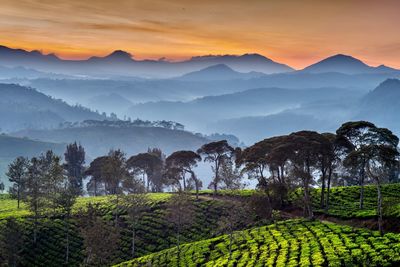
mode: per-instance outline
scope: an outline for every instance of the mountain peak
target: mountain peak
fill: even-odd
[[[105,57],[106,58],[119,59],[130,60],[132,59],[132,55],[129,53],[125,51],[121,50],[116,50],[114,51],[110,54]]]
[[[339,72],[341,73],[352,74],[370,72],[373,68],[367,65],[360,60],[351,56],[343,54],[338,54],[331,56],[322,60],[303,69],[303,71],[315,73],[330,72]]]
[[[228,72],[235,73],[235,71],[231,68],[225,64],[217,64],[205,68],[199,71],[206,72],[211,71]]]

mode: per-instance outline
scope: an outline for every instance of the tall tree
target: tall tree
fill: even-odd
[[[75,188],[77,193],[81,194],[83,189],[84,166],[85,160],[85,153],[84,148],[80,145],[75,142],[67,145],[66,150],[64,154],[65,162],[64,166],[66,170],[72,187]]]
[[[18,157],[8,166],[8,170],[6,174],[8,176],[9,180],[12,184],[12,187],[10,188],[10,192],[12,196],[14,196],[17,200],[17,206],[19,210],[20,206],[21,195],[24,190],[24,185],[25,185],[28,168],[28,161],[26,158],[22,157]]]
[[[21,253],[22,253],[24,247],[23,244],[23,229],[16,219],[12,217],[8,217],[2,227],[0,235],[0,265],[5,266],[15,267],[20,266]]]
[[[141,175],[142,177],[143,183],[147,191],[150,191],[152,185],[156,184],[152,179],[155,173],[160,167],[163,163],[159,156],[154,153],[140,153],[133,156],[128,159],[127,164],[128,168],[131,173]]]
[[[344,123],[336,132],[338,137],[347,139],[348,143],[352,144],[352,149],[355,153],[351,154],[359,156],[357,158],[352,156],[346,159],[346,163],[347,167],[356,168],[359,172],[360,199],[359,204],[360,209],[363,209],[364,203],[364,187],[366,176],[366,171],[367,155],[358,152],[363,151],[363,147],[370,145],[371,141],[370,136],[371,130],[378,128],[372,123],[365,121],[355,121]]]
[[[91,162],[89,168],[85,171],[85,175],[90,177],[90,179],[87,185],[87,189],[90,195],[94,195],[95,196],[99,195],[103,193],[104,186],[103,177],[102,178],[103,173],[102,170],[108,159],[108,157],[106,156],[100,156],[102,157],[98,157]]]
[[[71,216],[72,208],[76,201],[77,195],[77,190],[80,190],[76,186],[76,184],[71,184],[71,180],[67,177],[58,189],[57,196],[55,200],[57,208],[61,211],[65,225],[65,262],[68,266],[69,261],[70,247],[70,220]]]
[[[298,178],[301,182],[304,194],[304,217],[308,218],[312,218],[313,214],[310,190],[310,186],[312,185],[313,181],[313,171],[316,167],[319,154],[321,150],[321,143],[322,135],[316,132],[310,131],[301,131],[290,134],[287,139],[287,146],[291,152],[289,156],[291,164],[291,173],[294,179]]]
[[[198,194],[200,182],[198,180],[193,170],[194,167],[196,167],[198,162],[201,161],[201,157],[196,153],[192,151],[176,151],[166,158],[166,169],[176,168],[176,171],[180,174],[175,177],[180,177],[181,182],[182,180],[182,185],[178,186],[185,191],[187,190],[188,181],[186,177],[188,173],[193,180],[195,186],[196,192],[196,196],[198,199]],[[177,182],[180,183],[179,179]]]
[[[212,169],[214,173],[214,178],[211,184],[214,189],[214,195],[216,195],[219,183],[221,182],[219,177],[221,165],[224,160],[229,160],[233,157],[234,148],[230,146],[226,140],[222,140],[220,141],[212,142],[204,145],[199,149],[198,149],[197,153],[204,156],[204,161],[209,162],[213,164]]]
[[[123,186],[124,182],[128,177],[128,171],[126,166],[126,162],[125,155],[121,150],[111,150],[108,155],[107,159],[101,169],[103,180],[105,183],[105,189],[108,194],[114,195],[115,199],[115,207],[114,211],[115,215],[115,221],[116,225],[118,224],[119,210],[119,198],[123,193]]]
[[[80,229],[83,239],[85,260],[84,261],[83,266],[108,266],[113,260],[113,258],[118,250],[118,247],[120,235],[118,228],[108,221],[103,220],[100,215],[101,213],[98,206],[89,204],[85,211],[80,212],[79,216],[80,222]]]
[[[242,233],[234,231],[237,230],[243,227],[243,228],[247,226],[252,223],[253,215],[250,211],[250,207],[247,203],[240,201],[228,201],[222,205],[222,209],[223,207],[222,215],[218,222],[218,231],[227,234],[229,238],[229,244],[228,249],[229,253],[228,260],[228,266],[231,261],[232,255],[232,247],[237,238],[237,234],[238,235]]]
[[[360,154],[366,161],[366,174],[375,182],[377,189],[377,211],[379,232],[383,235],[383,230],[382,223],[383,225],[382,206],[382,193],[381,186],[384,181],[389,181],[392,168],[398,164],[399,153],[397,149],[399,142],[399,138],[386,128],[376,128],[371,130],[369,137],[371,141],[369,145],[366,145],[357,150],[350,153],[349,157],[359,158]]]
[[[134,258],[135,256],[136,232],[139,225],[140,220],[142,217],[144,212],[149,210],[151,202],[147,194],[132,194],[124,197],[124,205],[126,209],[127,213],[127,221],[130,227],[131,233],[131,257]]]
[[[30,161],[25,186],[24,198],[23,199],[27,204],[28,208],[33,214],[34,223],[33,228],[33,241],[36,245],[37,237],[38,220],[45,207],[46,202],[44,186],[42,172],[41,163],[39,159],[34,156]]]
[[[178,267],[180,263],[181,247],[180,248],[181,241],[180,239],[182,231],[192,225],[195,217],[194,206],[190,194],[183,192],[179,192],[170,197],[167,206],[167,220],[174,226],[176,237],[176,244],[178,255],[177,253],[178,263]]]

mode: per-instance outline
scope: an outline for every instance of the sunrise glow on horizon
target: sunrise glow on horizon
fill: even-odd
[[[245,1],[183,1],[179,0],[165,1],[148,0],[142,1],[119,0],[113,1],[51,1],[23,0],[19,1],[1,0],[0,17],[1,45],[29,50],[40,50],[44,53],[54,53],[62,59],[85,59],[92,56],[104,56],[118,49],[131,53],[135,59],[158,59],[164,57],[170,60],[182,60],[198,55],[259,53],[273,60],[299,69],[324,58],[339,53],[351,55],[373,66],[384,64],[388,66],[400,68],[400,37],[398,33],[400,1],[346,1],[342,0],[332,1],[263,1],[259,0]]]

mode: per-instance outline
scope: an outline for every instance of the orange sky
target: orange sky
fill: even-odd
[[[372,65],[383,64],[400,68],[400,0],[246,0],[91,0],[0,0],[0,44],[25,49],[40,49],[46,53],[52,52],[63,58],[82,59],[92,55],[105,55],[116,49],[120,49],[130,52],[138,59],[166,57],[170,59],[183,59],[194,55],[260,53],[274,60],[300,68],[328,56],[339,53],[350,54]]]

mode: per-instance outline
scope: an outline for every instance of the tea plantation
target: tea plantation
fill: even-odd
[[[18,221],[23,228],[24,252],[22,253],[21,266],[59,266],[64,264],[65,246],[65,224],[62,220],[55,217],[39,219],[38,241],[34,246],[32,239],[33,233],[32,229],[33,221],[29,216],[29,212],[23,208],[19,210],[16,209],[16,203],[8,198],[3,196],[0,202],[0,213],[5,212],[9,217],[11,213],[18,216]],[[139,221],[136,232],[137,239],[136,244],[136,255],[141,256],[175,246],[175,236],[173,227],[165,220],[166,208],[166,200],[170,194],[153,194],[151,197],[153,201],[151,209],[143,213]],[[189,229],[185,230],[181,233],[181,239],[182,243],[195,241],[215,236],[215,231],[221,212],[221,205],[220,201],[205,200],[203,201],[193,201],[196,216],[193,224]],[[77,220],[73,218],[71,219],[70,234],[71,246],[69,266],[80,266],[83,260],[83,246]],[[121,236],[119,246],[119,251],[113,260],[115,263],[130,259],[131,234],[125,221],[125,211],[120,209],[121,229]],[[95,198],[80,198],[74,209],[75,212],[82,208],[90,201],[100,203],[100,207],[102,212],[102,217],[106,220],[113,220],[113,211],[110,199],[106,197],[97,197]],[[5,216],[1,216],[0,223],[0,233],[6,220]],[[12,203],[15,207],[11,207]]]
[[[172,248],[117,265],[119,267],[154,266],[257,266],[372,266],[399,266],[400,262],[400,235],[391,233],[381,236],[376,232],[348,227],[335,224],[315,221],[297,220],[289,220],[271,225],[242,231],[235,234],[235,240],[232,247],[232,255],[229,261],[229,237],[225,235],[184,245],[179,258],[176,248]]]
[[[224,201],[231,201],[235,199],[247,199],[254,191],[247,190],[243,191],[221,191],[213,201],[211,191],[202,191],[199,200],[193,199],[196,214],[193,225],[181,232],[181,253],[178,260],[174,227],[166,219],[166,207],[171,194],[165,193],[149,194],[151,201],[150,209],[141,215],[136,232],[135,259],[130,258],[131,236],[124,208],[119,208],[120,226],[119,250],[105,267],[116,263],[120,266],[400,266],[400,234],[390,232],[381,237],[378,232],[325,222],[296,219],[277,222],[269,225],[258,223],[259,228],[243,228],[235,233],[231,256],[229,261],[229,236],[220,234],[218,230]],[[33,229],[33,220],[24,204],[17,210],[17,203],[7,195],[0,195],[0,233],[8,217],[14,217],[23,230],[23,248],[20,266],[65,266],[65,236],[66,222],[56,215],[48,216],[39,219],[38,239],[36,244],[32,243]],[[365,186],[365,209],[359,210],[359,187],[342,187],[332,188],[329,215],[344,218],[372,219],[376,217],[376,190],[374,186]],[[99,215],[106,221],[113,221],[115,209],[113,197],[79,197],[73,209],[73,215],[70,221],[70,256],[68,266],[82,266],[84,259],[84,246],[77,215],[86,209],[88,203],[98,203],[101,211]],[[397,218],[400,216],[400,184],[383,185],[384,204],[390,202],[391,210],[385,210],[385,216]],[[316,189],[312,192],[315,212],[323,213],[327,211],[319,208],[320,190]],[[293,205],[302,197],[299,191],[290,197]]]

